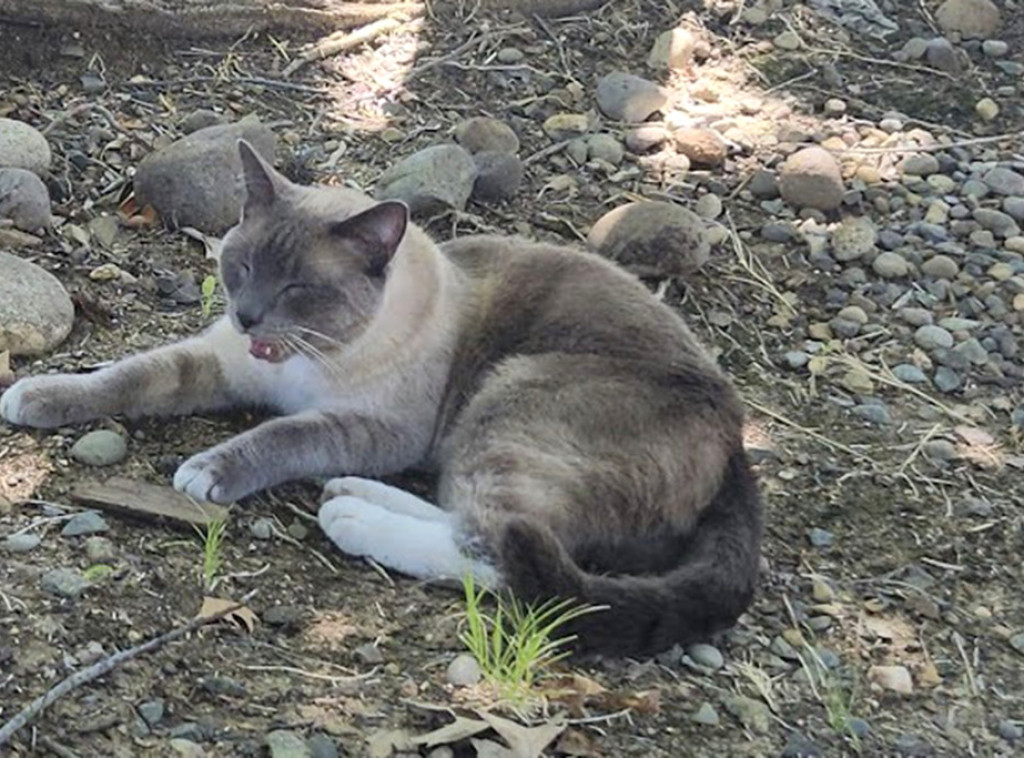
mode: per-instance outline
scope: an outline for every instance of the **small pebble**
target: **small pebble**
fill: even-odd
[[[985,40],[982,44],[982,50],[985,55],[992,58],[1000,58],[1006,56],[1009,50],[1009,46],[1007,42],[1000,40]]]
[[[473,685],[479,682],[482,677],[482,672],[479,665],[474,656],[464,652],[453,659],[446,670],[446,677],[448,682],[457,687],[464,687]]]
[[[1000,109],[998,105],[993,99],[986,97],[978,101],[975,106],[975,113],[984,121],[992,121],[999,115]]]
[[[918,328],[914,335],[914,340],[917,345],[923,349],[928,350],[933,350],[939,348],[951,348],[954,343],[954,339],[951,333],[946,329],[940,326],[927,324]]]
[[[105,532],[109,530],[109,526],[101,514],[95,511],[85,511],[75,514],[65,525],[61,531],[62,536],[69,537],[95,534]]]
[[[705,701],[698,708],[692,716],[692,720],[699,724],[710,726],[714,726],[719,724],[720,718],[716,710],[710,703]]]
[[[909,271],[909,266],[905,258],[897,253],[887,251],[879,254],[872,263],[872,268],[876,274],[884,278],[897,278],[906,276]]]
[[[72,446],[70,453],[73,458],[83,464],[94,466],[104,466],[116,464],[123,460],[127,454],[127,444],[125,439],[119,434],[110,430],[101,429],[87,433]]]
[[[32,532],[23,532],[25,533],[15,534],[6,537],[0,545],[5,550],[12,553],[21,553],[28,552],[36,548],[41,542],[41,538],[36,534]]]
[[[699,666],[712,670],[719,670],[724,664],[724,658],[721,652],[715,647],[711,645],[702,643],[698,643],[688,647],[686,651],[687,655]]]
[[[41,582],[44,590],[57,596],[69,598],[76,598],[86,589],[90,586],[90,582],[77,569],[60,568],[49,571],[42,576]]]
[[[274,528],[272,520],[265,517],[255,519],[250,526],[250,532],[254,538],[263,541],[272,539]]]
[[[834,534],[827,530],[815,527],[808,531],[808,538],[812,546],[817,547],[827,547],[834,544],[835,538]]]

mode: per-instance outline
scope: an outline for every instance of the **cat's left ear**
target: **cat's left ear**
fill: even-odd
[[[330,227],[330,232],[335,238],[353,240],[367,259],[367,272],[372,276],[381,276],[398,248],[405,234],[408,225],[409,215],[408,207],[400,201],[385,201]]]

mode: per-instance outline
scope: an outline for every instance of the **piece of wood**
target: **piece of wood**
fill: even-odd
[[[308,63],[336,55],[372,41],[378,37],[401,29],[411,17],[421,15],[425,9],[420,5],[403,15],[403,19],[393,18],[382,18],[350,32],[336,32],[322,39],[290,62],[281,72],[286,79]]]
[[[104,481],[94,480],[80,483],[71,491],[71,499],[77,503],[142,519],[166,521],[177,526],[205,526],[214,521],[228,521],[229,509],[210,503],[197,501],[168,487],[153,485],[120,477],[113,477]]]

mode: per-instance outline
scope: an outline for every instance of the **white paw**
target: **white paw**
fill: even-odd
[[[339,496],[331,499],[321,505],[318,515],[318,521],[326,536],[344,552],[357,557],[372,554],[376,535],[382,526],[381,519],[382,509],[359,498],[350,496]]]
[[[70,398],[63,397],[64,393],[73,392],[73,388],[68,386],[65,380],[72,377],[44,377],[29,377],[19,380],[0,396],[0,417],[10,424],[40,428],[53,428],[69,422],[72,410]]]
[[[227,456],[215,450],[210,450],[193,456],[180,466],[176,472],[173,481],[174,488],[197,500],[219,503],[229,503],[249,493],[244,484],[239,482]]]
[[[451,514],[411,493],[376,480],[350,476],[328,480],[321,499],[321,503],[333,497],[350,495],[386,509],[390,512],[430,521],[448,521]]]

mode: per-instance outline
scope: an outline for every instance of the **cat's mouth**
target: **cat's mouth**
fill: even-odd
[[[278,363],[284,360],[288,356],[290,352],[285,343],[275,340],[259,339],[252,336],[249,351],[252,356],[258,359],[273,363]]]

